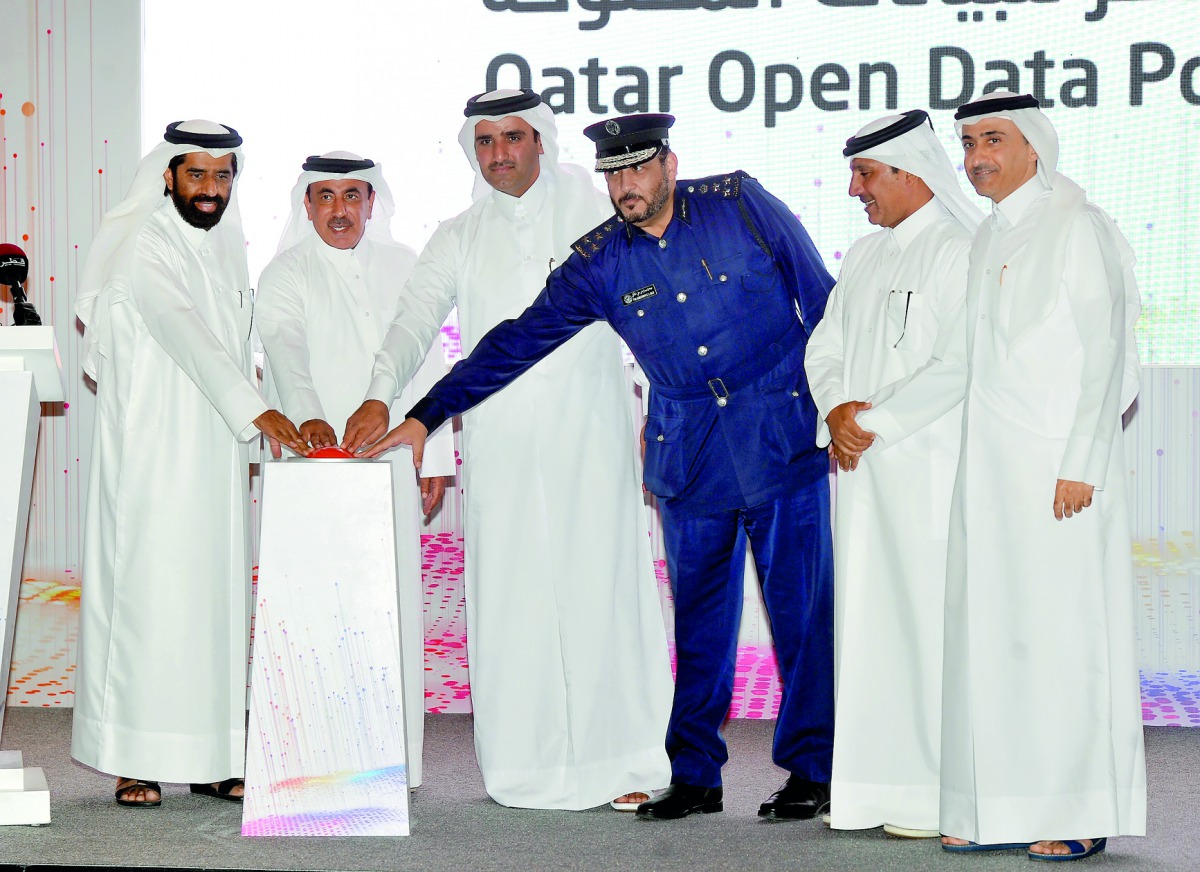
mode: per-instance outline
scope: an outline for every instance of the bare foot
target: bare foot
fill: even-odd
[[[1066,855],[1071,853],[1070,849],[1063,841],[1044,840],[1032,844],[1029,849],[1030,853],[1046,855]],[[1085,851],[1090,850],[1095,840],[1087,839],[1079,839],[1078,841]]]
[[[131,778],[118,778],[116,789],[118,799],[125,802],[142,803],[152,803],[161,801],[161,795],[158,790],[146,783],[139,783],[139,779]]]
[[[969,841],[964,839],[943,835],[941,838],[942,845],[961,846],[969,845]]]
[[[632,803],[640,803],[648,801],[651,797],[646,792],[634,792],[618,797],[612,801],[619,804]]]

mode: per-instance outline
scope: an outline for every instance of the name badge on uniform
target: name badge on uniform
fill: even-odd
[[[642,288],[628,292],[622,295],[623,304],[627,306],[655,296],[657,292],[655,285],[651,284]]]

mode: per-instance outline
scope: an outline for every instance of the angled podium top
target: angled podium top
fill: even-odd
[[[4,372],[19,371],[33,372],[38,398],[41,402],[61,402],[66,398],[60,357],[52,325],[38,326],[16,326],[0,328],[0,378]]]

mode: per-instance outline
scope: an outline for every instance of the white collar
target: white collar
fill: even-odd
[[[998,219],[1001,227],[1010,227],[1016,225],[1032,203],[1051,189],[1035,174],[1021,186],[998,203],[993,203],[992,213],[994,218]]]
[[[948,210],[939,202],[937,198],[933,198],[890,230],[890,236],[902,252],[925,230],[944,216],[949,216]]]
[[[540,171],[538,176],[527,191],[518,198],[493,189],[491,195],[492,202],[498,207],[507,218],[511,219],[520,215],[530,217],[539,213],[548,195],[550,185],[549,174],[544,171]]]
[[[341,269],[349,268],[356,262],[365,262],[368,240],[365,234],[354,248],[342,249],[331,246],[324,242],[318,235],[314,234],[313,239],[313,244],[332,264]]]
[[[209,231],[192,225],[185,221],[175,205],[171,197],[168,195],[164,197],[165,203],[161,208],[165,209],[169,219],[194,249],[200,249],[209,238]]]

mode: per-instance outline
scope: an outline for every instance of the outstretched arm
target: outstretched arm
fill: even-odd
[[[587,274],[587,264],[574,255],[549,277],[546,288],[518,318],[499,323],[482,338],[470,356],[460,361],[408,414],[406,420],[415,418],[431,433],[447,419],[468,410],[509,384],[589,324],[606,317]],[[413,444],[394,437],[398,431],[394,430],[368,452],[368,456],[377,456],[379,446],[392,447],[398,444]]]

